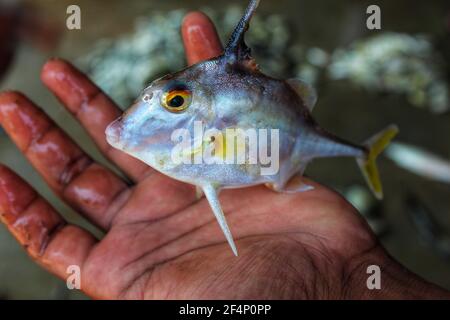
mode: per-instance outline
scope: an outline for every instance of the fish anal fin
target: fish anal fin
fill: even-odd
[[[290,86],[301,98],[304,104],[309,110],[310,111],[312,111],[317,101],[317,93],[315,89],[309,84],[299,79],[288,79],[287,82]]]
[[[314,189],[314,187],[310,185],[305,183],[303,175],[299,173],[298,173],[293,176],[288,181],[285,185],[281,186],[280,186],[276,184],[266,184],[267,187],[277,192],[284,193],[296,193],[309,191]]]

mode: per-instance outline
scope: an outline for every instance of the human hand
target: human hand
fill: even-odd
[[[296,194],[278,194],[262,186],[222,192],[220,199],[239,250],[239,258],[233,255],[205,199],[197,200],[194,187],[171,179],[108,145],[104,133],[106,126],[121,114],[120,109],[88,79],[71,65],[61,60],[50,60],[43,68],[41,76],[44,83],[82,124],[103,153],[132,180],[131,185],[107,168],[94,161],[86,154],[34,104],[19,92],[7,92],[0,94],[0,122],[7,133],[50,186],[61,198],[90,221],[105,231],[106,235],[100,240],[79,227],[68,223],[20,177],[4,166],[0,166],[0,218],[36,262],[59,277],[65,278],[68,265],[78,265],[81,269],[81,289],[92,298],[188,298],[216,298],[293,299],[297,298],[442,297],[447,293],[406,272],[384,252],[365,222],[351,205],[332,190],[310,181],[315,190]],[[222,47],[212,24],[204,14],[191,13],[184,20],[182,31],[189,65],[220,54]],[[380,265],[383,273],[382,290],[368,291],[366,267],[372,264]]]

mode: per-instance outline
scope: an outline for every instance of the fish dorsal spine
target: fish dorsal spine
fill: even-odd
[[[244,40],[244,36],[249,27],[250,21],[255,11],[259,4],[260,0],[251,0],[243,16],[235,28],[225,49],[224,54],[225,57],[235,62],[239,61],[252,60],[251,53],[251,49],[246,45]]]

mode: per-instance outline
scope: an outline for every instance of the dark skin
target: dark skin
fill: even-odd
[[[77,211],[107,233],[100,241],[84,229],[68,223],[18,175],[4,166],[0,166],[0,216],[2,221],[35,261],[54,274],[65,279],[68,265],[80,265],[82,291],[94,298],[144,298],[148,299],[181,298],[244,298],[267,299],[338,298],[450,298],[449,293],[415,276],[388,256],[358,212],[337,193],[312,181],[306,181],[316,188],[312,191],[295,194],[279,194],[261,186],[243,189],[223,191],[220,198],[239,251],[239,258],[233,255],[205,199],[197,200],[194,187],[171,179],[108,145],[104,133],[105,127],[122,113],[120,109],[85,76],[64,60],[53,59],[44,65],[41,76],[44,83],[85,128],[100,149],[133,183],[129,185],[120,177],[88,156],[30,100],[18,92],[5,92],[0,95],[0,123],[11,138],[57,194]],[[188,63],[192,64],[220,54],[222,47],[212,23],[204,14],[194,12],[185,17],[182,30]],[[367,267],[372,264],[381,266],[382,290],[367,290]]]

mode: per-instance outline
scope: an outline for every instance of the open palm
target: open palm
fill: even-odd
[[[194,187],[178,182],[160,174],[144,164],[108,146],[104,134],[105,127],[120,114],[120,109],[89,80],[71,65],[61,60],[51,60],[43,67],[42,80],[83,125],[105,155],[133,181],[131,185],[105,167],[95,162],[87,155],[33,103],[20,93],[6,92],[0,95],[0,122],[8,134],[56,193],[76,210],[107,233],[101,241],[79,227],[69,224],[25,182],[8,168],[0,165],[0,209],[1,219],[34,260],[61,278],[67,277],[67,266],[80,265],[82,290],[93,298],[322,298],[357,297],[367,286],[362,279],[355,287],[355,280],[364,278],[367,263],[372,259],[387,259],[366,224],[352,206],[334,192],[311,181],[314,191],[290,195],[275,193],[262,186],[221,192],[221,202],[239,251],[239,258],[233,255],[205,199],[197,200]],[[190,64],[220,54],[221,46],[211,22],[201,13],[190,13],[183,22],[183,36]]]

